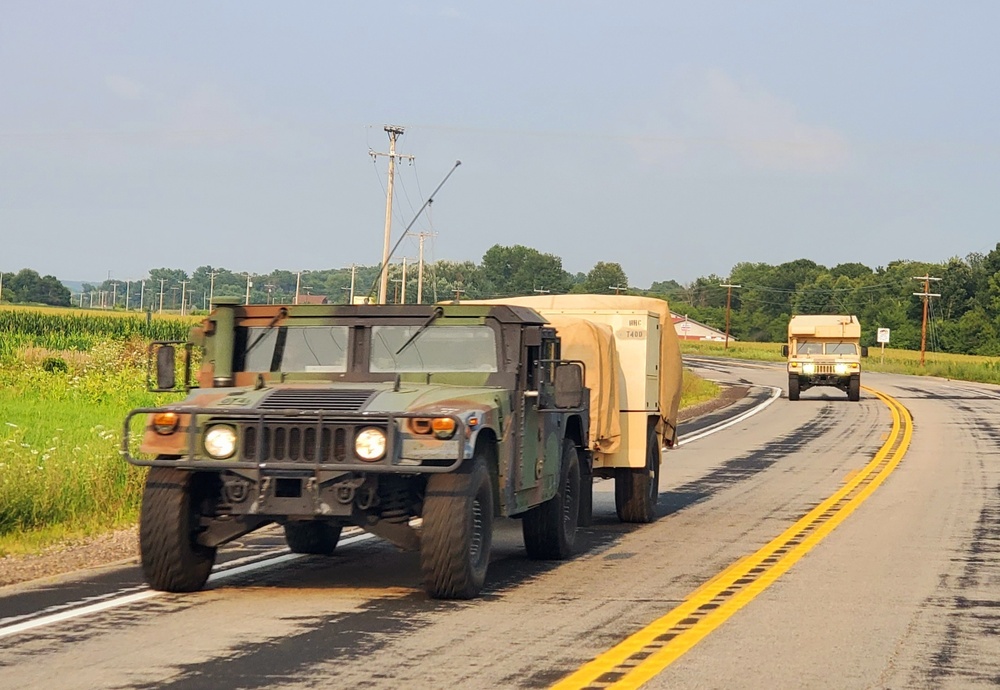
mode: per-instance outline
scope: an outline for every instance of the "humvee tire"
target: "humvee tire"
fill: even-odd
[[[533,559],[562,560],[572,555],[575,549],[581,497],[581,474],[579,457],[576,446],[571,439],[564,439],[560,466],[560,487],[552,498],[526,512],[522,519],[522,529],[527,555]]]
[[[287,545],[292,553],[316,555],[331,555],[337,546],[342,530],[342,524],[319,520],[311,521],[291,521],[284,524],[284,532]]]
[[[788,399],[791,401],[798,401],[800,398],[800,390],[799,379],[797,375],[793,374],[789,376],[788,395]]]
[[[169,467],[151,467],[147,476],[141,505],[139,539],[142,569],[146,580],[152,589],[170,592],[192,592],[202,588],[210,575],[216,557],[216,548],[198,544],[196,538],[200,515],[198,511],[203,498],[203,483],[196,473]]]
[[[432,474],[428,477],[423,507],[420,557],[425,589],[430,597],[442,599],[469,599],[475,597],[483,587],[491,550],[493,514],[493,491],[483,455],[477,447],[476,454],[455,472]]]
[[[852,375],[849,380],[848,397],[849,401],[853,401],[856,402],[860,400],[860,376]]]
[[[646,466],[642,468],[615,468],[615,501],[617,515],[622,522],[637,523],[649,523],[655,519],[655,508],[658,498],[658,486],[660,462],[660,451],[658,439],[654,426],[650,425],[647,437],[647,449]]]

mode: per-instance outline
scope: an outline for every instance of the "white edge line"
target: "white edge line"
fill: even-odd
[[[701,432],[683,437],[678,440],[677,446],[685,445],[705,437],[739,423],[763,410],[779,398],[782,392],[781,387],[771,387],[771,395],[767,400],[731,419],[703,430]]]
[[[30,630],[97,613],[157,597],[166,593],[157,590],[145,589],[145,590],[97,603],[0,628],[0,638],[21,633]],[[214,582],[257,570],[275,566],[302,558],[303,554],[284,553],[283,555],[216,571],[209,578],[208,582]],[[374,538],[371,533],[363,533],[341,541],[338,546],[344,546]]]

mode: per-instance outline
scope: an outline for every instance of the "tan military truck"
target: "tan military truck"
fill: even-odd
[[[857,317],[852,315],[799,315],[791,317],[788,328],[788,343],[782,347],[782,355],[788,358],[787,369],[789,378],[788,398],[791,402],[799,400],[800,392],[815,386],[831,386],[845,391],[850,401],[860,401],[861,357],[868,357],[867,347],[860,346],[861,327]]]
[[[590,416],[588,448],[592,456],[592,476],[615,479],[616,514],[624,522],[648,523],[655,518],[662,448],[673,446],[677,438],[677,413],[681,395],[682,369],[680,349],[667,302],[659,299],[635,296],[574,294],[502,298],[490,302],[531,308],[555,328],[561,340],[563,359],[584,363],[585,386],[590,389]],[[580,512],[583,519],[590,515],[586,507]],[[585,489],[582,498],[586,501],[592,497]]]

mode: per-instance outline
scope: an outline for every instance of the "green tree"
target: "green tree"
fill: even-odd
[[[562,267],[561,258],[519,245],[508,247],[494,245],[484,255],[480,265],[485,282],[490,285],[494,296],[532,295],[535,289],[543,289],[555,294],[567,293],[572,285],[572,278]]]

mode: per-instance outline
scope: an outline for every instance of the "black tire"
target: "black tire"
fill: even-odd
[[[200,509],[207,496],[205,478],[190,471],[167,467],[151,467],[147,477],[141,506],[139,535],[142,569],[146,580],[152,589],[170,592],[190,592],[200,590],[207,581],[215,561],[216,549],[198,544],[196,540],[200,524]]]
[[[326,521],[317,520],[313,521],[292,521],[284,524],[284,532],[287,545],[293,553],[316,555],[331,555],[338,544],[342,529],[342,524]]]
[[[580,512],[581,492],[581,473],[578,451],[572,440],[564,439],[560,467],[560,486],[553,497],[525,513],[522,519],[522,530],[528,557],[534,559],[559,560],[566,559],[574,553]]]
[[[655,509],[658,498],[658,491],[660,460],[660,448],[655,428],[651,424],[647,437],[646,467],[642,468],[615,468],[615,497],[616,511],[621,521],[631,523],[651,523],[655,518]]]
[[[850,378],[847,392],[849,401],[856,402],[860,400],[860,393],[861,389],[860,384],[860,376],[851,376]]]
[[[798,401],[800,398],[800,390],[799,379],[797,375],[791,374],[793,375],[789,375],[788,392],[788,397],[789,401]]]
[[[442,599],[470,599],[478,595],[484,584],[491,549],[493,514],[493,490],[484,458],[477,449],[476,455],[455,472],[429,475],[427,483],[422,514],[423,521],[420,557],[425,589],[430,597]]]

